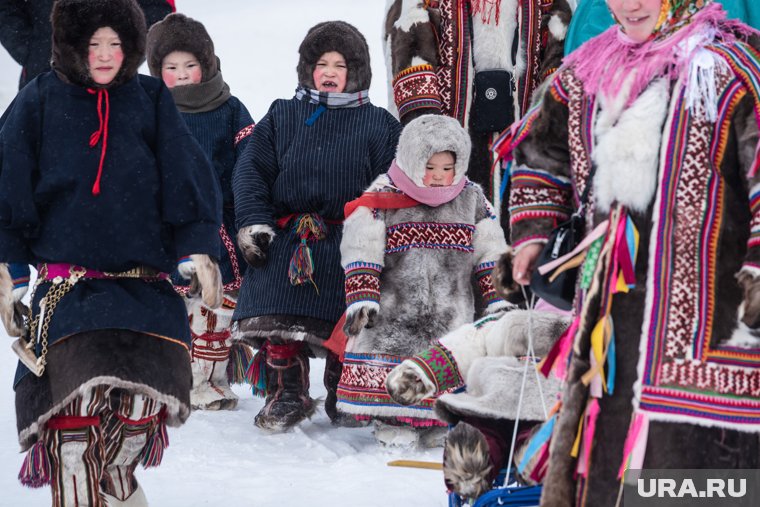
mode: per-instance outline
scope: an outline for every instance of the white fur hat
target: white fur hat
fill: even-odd
[[[438,152],[451,151],[456,155],[454,184],[458,183],[466,174],[469,163],[471,148],[471,143],[469,135],[456,119],[447,116],[430,114],[421,116],[408,123],[401,133],[396,154],[396,163],[415,184],[422,187],[427,163],[431,156]]]

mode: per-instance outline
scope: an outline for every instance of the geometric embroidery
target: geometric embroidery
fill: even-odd
[[[405,251],[411,248],[454,249],[472,253],[474,249],[472,243],[475,227],[471,225],[454,223],[450,224],[412,222],[396,224],[387,228],[386,249],[386,254]]]
[[[235,135],[234,140],[234,147],[245,138],[251,135],[256,125],[252,124],[247,126],[242,129]]]
[[[347,306],[360,301],[370,301],[379,302],[380,298],[380,285],[379,276],[383,267],[377,264],[359,262],[355,262],[346,266],[345,271],[345,286],[346,302]]]

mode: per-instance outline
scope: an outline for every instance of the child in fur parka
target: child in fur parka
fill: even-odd
[[[473,277],[477,278],[486,313],[494,313],[509,306],[493,290],[490,271],[496,259],[508,247],[497,219],[481,188],[466,178],[470,152],[470,138],[455,119],[439,115],[426,115],[411,122],[402,132],[395,160],[387,173],[377,178],[364,195],[347,206],[341,257],[346,277],[346,301],[348,306],[344,330],[349,337],[338,395],[338,409],[362,419],[377,419],[376,436],[381,442],[398,439],[415,441],[420,432],[409,431],[409,427],[427,427],[441,425],[432,419],[429,400],[411,407],[401,407],[392,402],[385,391],[384,379],[388,372],[402,360],[428,347],[432,340],[474,319],[476,310]],[[406,425],[406,431],[388,427]]]
[[[144,57],[146,28],[143,14],[134,0],[58,0],[53,6],[53,71],[38,76],[18,94],[0,122],[0,312],[9,335],[21,337],[13,345],[20,358],[14,385],[19,444],[28,453],[19,477],[24,486],[51,486],[53,507],[146,506],[147,502],[134,474],[137,465],[158,466],[167,443],[166,425],[179,426],[189,417],[191,376],[189,354],[190,336],[184,304],[168,280],[180,257],[191,256],[185,272],[195,278],[205,304],[213,308],[222,304],[221,276],[215,258],[218,253],[221,201],[212,167],[182,120],[163,82],[136,73]],[[37,266],[38,274],[28,315],[20,305],[30,263]],[[17,265],[26,269],[26,277],[20,275]]]
[[[222,306],[216,310],[209,309],[198,297],[186,299],[193,341],[192,353],[193,385],[190,398],[194,409],[231,410],[237,406],[238,398],[229,387],[228,368],[232,343],[230,329],[231,321],[246,264],[234,241],[237,235],[232,188],[232,174],[235,163],[240,157],[253,131],[254,123],[246,107],[233,95],[222,77],[219,58],[215,54],[213,42],[202,23],[175,12],[150,28],[147,38],[148,65],[153,76],[162,78],[169,89],[184,120],[214,166],[216,176],[222,191],[222,226],[219,231],[222,247],[219,256],[225,294]],[[173,280],[178,291],[186,295],[190,286],[176,273]],[[186,263],[180,262],[180,272]]]

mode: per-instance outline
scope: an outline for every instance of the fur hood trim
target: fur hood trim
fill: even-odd
[[[175,51],[183,51],[193,54],[199,61],[202,71],[202,82],[206,82],[215,76],[219,70],[213,42],[203,24],[180,13],[174,13],[166,16],[164,20],[153,25],[148,32],[147,39],[147,61],[151,74],[155,77],[160,77],[163,59],[169,54]]]
[[[134,0],[59,0],[54,3],[51,16],[52,30],[52,67],[66,78],[72,84],[88,87],[103,87],[94,83],[90,75],[88,62],[89,40],[99,28],[109,27],[117,33],[121,41],[124,58],[121,68],[112,82],[104,87],[111,88],[127,82],[136,76],[145,54],[146,21],[142,11]]]
[[[305,88],[314,89],[313,73],[316,63],[322,55],[328,52],[335,51],[339,53],[345,58],[348,70],[346,86],[344,93],[354,93],[369,89],[371,81],[371,74],[369,48],[364,37],[354,26],[342,21],[331,21],[320,23],[311,28],[299,47],[299,62],[297,68],[299,85]]]
[[[471,149],[471,143],[469,135],[456,119],[447,116],[430,114],[421,116],[410,122],[404,129],[400,137],[396,155],[396,163],[413,182],[422,187],[427,163],[431,156],[438,152],[449,151],[453,152],[456,158],[454,184],[458,183],[467,173]]]

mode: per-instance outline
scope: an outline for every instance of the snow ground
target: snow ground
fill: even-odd
[[[387,467],[387,462],[398,458],[441,462],[442,450],[382,449],[376,444],[369,428],[355,429],[333,428],[323,411],[288,434],[266,435],[252,425],[253,418],[264,403],[239,387],[240,405],[234,412],[194,412],[185,427],[170,430],[170,446],[159,469],[138,470],[138,477],[152,507],[249,506],[256,507],[309,505],[313,507],[368,507],[391,506],[444,507],[447,503],[442,475],[439,471]],[[230,84],[232,92],[246,104],[255,120],[262,118],[273,99],[292,96],[296,83],[297,49],[308,28],[321,21],[343,19],[361,30],[370,45],[374,80],[369,95],[376,105],[387,106],[387,79],[380,41],[384,0],[294,0],[274,2],[265,0],[177,0],[179,10],[203,22],[214,40],[226,81]],[[49,489],[33,490],[22,488],[15,479],[23,459],[17,448],[12,381],[16,363],[7,337],[1,332],[0,341],[8,344],[0,356],[0,507],[36,507],[50,504]],[[0,112],[15,97],[19,68],[6,52],[0,49]],[[325,397],[321,379],[325,361],[315,360],[311,371],[312,397]]]

